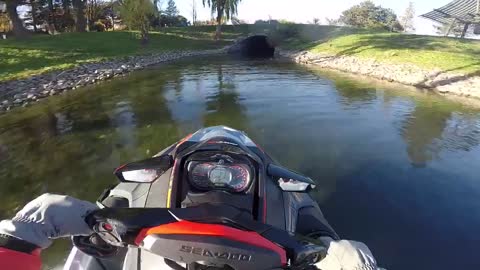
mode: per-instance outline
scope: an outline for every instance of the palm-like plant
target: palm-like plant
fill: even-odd
[[[217,40],[221,37],[221,26],[224,19],[230,20],[233,15],[237,14],[237,9],[238,5],[241,0],[203,0],[203,6],[208,5],[211,9],[212,14],[216,14],[216,19],[217,25],[216,29],[215,38]]]

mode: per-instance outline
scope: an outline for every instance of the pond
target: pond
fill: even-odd
[[[95,200],[105,187],[116,182],[111,172],[119,164],[148,157],[187,134],[204,126],[225,125],[245,131],[272,156],[286,166],[310,176],[318,182],[318,189],[314,194],[328,220],[342,237],[365,242],[372,250],[380,265],[390,270],[417,269],[480,269],[480,261],[475,253],[480,242],[480,183],[479,179],[480,149],[480,111],[435,95],[428,94],[280,61],[261,61],[247,62],[225,59],[197,58],[164,65],[116,80],[50,98],[29,108],[15,110],[0,117],[0,203],[0,218],[9,217],[26,202],[44,192],[64,193],[84,199]],[[43,254],[46,270],[61,265],[70,246],[70,241],[59,241]]]

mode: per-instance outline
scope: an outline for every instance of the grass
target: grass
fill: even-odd
[[[0,81],[23,78],[53,70],[60,70],[73,67],[86,62],[92,62],[119,57],[134,55],[180,50],[189,50],[212,49],[222,47],[243,33],[242,27],[226,27],[223,40],[216,42],[212,40],[213,27],[194,27],[190,28],[170,28],[157,32],[152,32],[148,46],[142,46],[133,32],[111,32],[67,33],[55,36],[41,35],[36,35],[26,40],[18,40],[14,39],[0,40]]]
[[[167,28],[152,33],[150,43],[142,47],[132,32],[112,32],[68,33],[55,36],[39,35],[26,40],[0,40],[0,81],[22,78],[52,70],[60,70],[76,66],[82,63],[133,55],[179,50],[192,50],[220,48],[240,37],[253,33],[267,33],[281,47],[288,49],[300,49],[337,56],[353,56],[374,59],[383,62],[415,65],[422,68],[447,72],[456,72],[477,75],[480,71],[480,41],[428,36],[409,35],[344,27],[291,24],[277,25],[257,25],[223,26],[223,39],[218,42],[213,41],[214,26]]]
[[[415,65],[422,68],[447,72],[454,72],[470,74],[480,72],[480,41],[474,40],[464,40],[452,38],[414,35],[374,31],[370,31],[362,29],[333,27],[329,26],[299,27],[297,38],[286,46],[290,48],[303,49],[318,53],[324,53],[339,56],[352,56],[373,59],[383,62]]]

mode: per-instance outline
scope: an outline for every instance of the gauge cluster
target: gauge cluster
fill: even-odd
[[[248,188],[252,180],[252,173],[250,168],[247,164],[233,163],[229,163],[222,160],[214,162],[206,161],[190,161],[187,166],[188,176],[190,183],[196,188],[200,190],[225,189],[234,192],[243,192]]]

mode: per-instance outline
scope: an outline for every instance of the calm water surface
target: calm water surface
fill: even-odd
[[[7,217],[33,197],[44,192],[65,193],[93,201],[106,186],[116,182],[111,171],[119,164],[149,156],[185,135],[202,127],[221,124],[244,130],[280,162],[317,180],[319,189],[314,195],[332,225],[343,238],[354,239],[367,243],[382,266],[393,270],[416,269],[480,269],[480,260],[476,252],[480,243],[480,146],[480,111],[435,96],[398,89],[389,89],[385,86],[279,62],[242,62],[207,58],[181,62],[142,72],[117,80],[49,99],[35,106],[0,116],[0,218]],[[48,269],[61,265],[70,246],[69,241],[59,241],[43,255]]]

